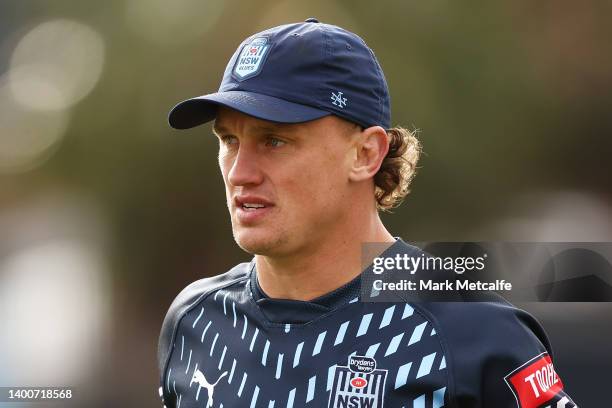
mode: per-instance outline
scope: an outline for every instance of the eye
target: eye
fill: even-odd
[[[233,145],[238,143],[238,139],[236,136],[230,135],[222,135],[224,136],[220,136],[220,139],[223,144],[228,145]]]
[[[286,144],[286,142],[278,138],[274,137],[268,137],[266,140],[266,146],[277,147],[279,147],[285,144]]]

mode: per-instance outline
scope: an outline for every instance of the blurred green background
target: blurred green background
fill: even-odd
[[[426,151],[409,197],[400,208],[383,218],[392,233],[410,241],[496,240],[509,241],[612,241],[612,114],[612,52],[610,48],[612,3],[604,1],[377,1],[333,1],[143,0],[92,2],[30,0],[0,2],[0,325],[0,385],[74,385],[78,392],[73,406],[102,407],[159,406],[155,348],[163,316],[175,295],[191,281],[223,272],[237,263],[251,258],[233,243],[216,156],[216,142],[208,125],[178,133],[167,126],[167,112],[181,99],[216,91],[229,56],[246,36],[269,27],[312,17],[359,33],[374,50],[384,70],[391,91],[393,124],[416,129]],[[542,321],[555,347],[557,368],[575,402],[585,407],[601,402],[612,362],[611,304],[522,304]]]

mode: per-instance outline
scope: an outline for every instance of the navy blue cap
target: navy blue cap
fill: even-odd
[[[319,23],[315,18],[309,18],[305,22],[278,26],[253,35],[242,42],[228,63],[218,92],[189,99],[179,103],[171,110],[168,118],[170,126],[177,129],[188,129],[213,120],[219,105],[225,106],[260,119],[282,123],[298,123],[312,120],[333,114],[365,127],[378,125],[390,129],[390,100],[387,84],[381,68],[373,52],[358,35],[333,25]]]

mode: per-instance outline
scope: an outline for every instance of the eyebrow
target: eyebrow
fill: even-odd
[[[283,129],[281,126],[276,124],[259,124],[251,127],[250,126],[250,130],[256,132],[261,133],[272,132],[270,131],[279,132]],[[212,128],[213,132],[218,136],[221,134],[231,134],[232,132],[226,127],[221,124],[215,123]]]
[[[221,133],[229,133],[227,129],[224,127],[215,123],[214,122],[212,129],[213,133],[218,136],[220,136]]]

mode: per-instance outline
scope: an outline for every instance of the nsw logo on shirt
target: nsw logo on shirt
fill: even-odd
[[[383,395],[387,370],[377,369],[375,359],[363,356],[350,356],[348,360],[347,366],[336,366],[335,369],[328,408],[383,408]]]

